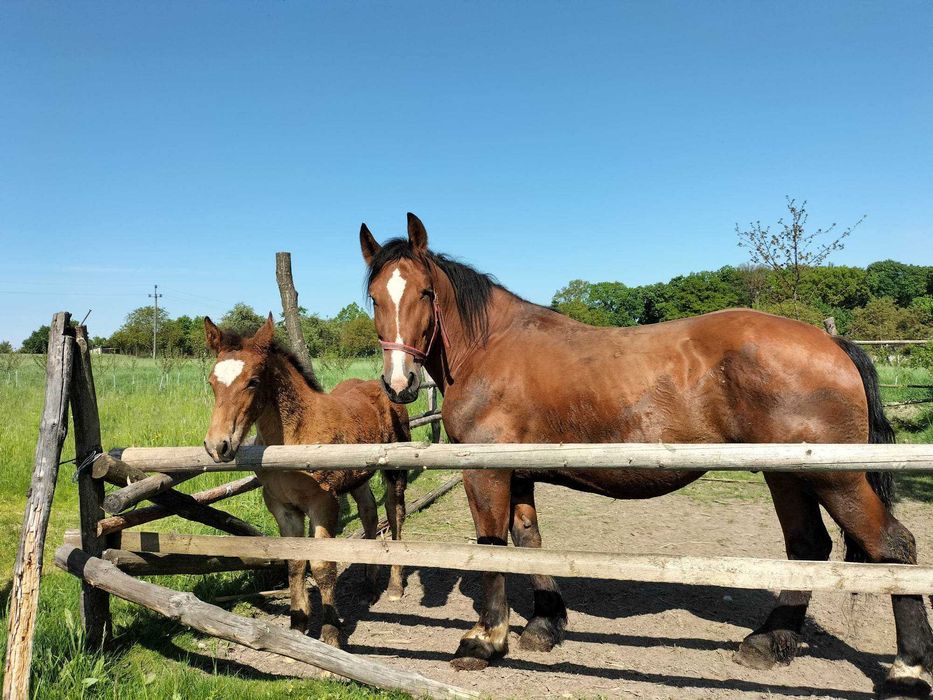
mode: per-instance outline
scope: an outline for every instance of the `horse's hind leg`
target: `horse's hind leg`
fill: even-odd
[[[357,505],[359,515],[366,539],[375,539],[378,528],[378,513],[375,499],[368,481],[350,492]],[[378,598],[378,577],[379,565],[367,564],[365,568],[365,574],[368,590],[365,595],[370,603],[374,603]]]
[[[407,486],[408,472],[396,470],[383,472],[386,486],[386,499],[385,504],[388,522],[393,540],[400,540],[406,514],[405,493]],[[389,600],[400,600],[404,593],[404,574],[402,565],[392,565],[390,569],[390,575],[387,595]]]
[[[537,651],[549,651],[556,645],[561,643],[567,619],[566,608],[556,582],[551,576],[531,575],[534,592],[534,611],[521,635],[519,644],[522,649]],[[513,478],[511,488],[511,537],[516,547],[541,548],[541,541],[534,498],[534,482],[530,480]]]
[[[775,508],[783,531],[788,560],[828,560],[832,547],[832,540],[823,523],[817,499],[799,478],[785,474],[769,473],[765,477],[771,492]],[[809,591],[781,591],[777,604],[764,623],[744,640],[732,658],[739,664],[757,669],[768,669],[777,664],[787,665],[795,658],[798,649],[799,637],[811,595]]]
[[[888,512],[863,475],[837,475],[828,475],[814,485],[820,501],[850,539],[863,550],[871,562],[916,564],[916,547],[913,535]],[[926,697],[933,687],[933,636],[922,597],[918,595],[891,595],[896,628],[897,654],[884,684],[882,696],[886,698],[907,698]]]

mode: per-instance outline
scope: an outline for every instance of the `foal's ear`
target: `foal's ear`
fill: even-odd
[[[215,356],[219,354],[221,347],[222,333],[219,328],[215,325],[209,317],[205,315],[204,320],[205,334],[207,347]]]
[[[360,230],[360,242],[363,258],[367,265],[371,265],[372,261],[381,248],[381,247],[364,222]]]
[[[275,327],[272,313],[270,312],[265,322],[254,335],[252,339],[253,346],[259,348],[267,348],[273,342]]]
[[[426,230],[420,219],[410,211],[407,215],[408,223],[408,235],[410,244],[413,249],[417,251],[426,251],[428,244],[428,238]]]

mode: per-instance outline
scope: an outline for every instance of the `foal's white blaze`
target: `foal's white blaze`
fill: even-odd
[[[397,266],[386,285],[390,297],[395,306],[396,334],[395,343],[405,343],[400,333],[400,305],[407,282]],[[393,350],[390,355],[391,369],[389,383],[397,392],[406,388],[408,384],[408,379],[404,371],[405,352],[399,350]]]
[[[229,359],[218,362],[214,368],[214,375],[218,381],[228,386],[240,375],[245,363],[241,360]]]

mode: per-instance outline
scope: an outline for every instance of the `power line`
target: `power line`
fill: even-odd
[[[153,299],[154,306],[153,325],[153,336],[152,357],[155,361],[156,355],[158,324],[158,299],[163,296],[163,295],[158,292],[158,286],[157,283],[154,287],[154,293],[147,295]]]

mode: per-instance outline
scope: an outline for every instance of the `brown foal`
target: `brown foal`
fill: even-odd
[[[377,381],[345,380],[329,394],[323,392],[313,375],[304,371],[299,361],[275,341],[272,314],[253,337],[245,338],[219,329],[209,318],[205,318],[207,344],[217,357],[210,379],[216,400],[204,446],[215,462],[233,461],[240,443],[255,423],[263,444],[360,443],[380,443],[410,441],[406,407],[390,403]],[[378,521],[376,503],[368,483],[375,472],[366,470],[318,471],[256,472],[263,487],[264,502],[276,520],[281,536],[305,536],[306,518],[310,520],[309,537],[334,537],[338,522],[340,494],[350,493],[356,501],[367,539],[375,538]],[[340,619],[336,607],[336,563],[313,561],[310,568],[322,598],[322,641],[340,647]],[[288,565],[292,628],[307,632],[310,620],[310,601],[304,577],[308,561],[289,561]],[[405,516],[406,471],[383,471],[386,483],[386,512],[393,540],[399,539]],[[392,565],[388,590],[389,599],[400,599],[403,594],[403,567]],[[378,566],[367,566],[368,594],[375,597]]]
[[[518,298],[488,276],[428,249],[426,231],[416,216],[408,214],[408,237],[379,245],[364,224],[360,234],[377,329],[384,351],[383,387],[394,402],[408,403],[416,398],[421,364],[444,392],[443,421],[453,442],[709,442],[821,442],[836,443],[893,442],[893,433],[882,412],[874,367],[859,347],[803,323],[749,310],[731,310],[670,322],[631,328],[594,328]],[[790,559],[827,560],[832,542],[819,513],[822,505],[845,532],[848,558],[876,562],[916,563],[914,537],[891,513],[892,481],[888,473],[766,473]],[[509,534],[517,546],[541,547],[534,497],[534,482],[546,481],[619,499],[656,497],[678,489],[699,478],[700,472],[608,470],[549,472],[464,471],[464,483],[480,544],[505,545]],[[933,665],[933,638],[921,596],[894,595],[892,601],[897,633],[897,656],[884,684],[890,696],[927,694]],[[736,662],[763,669],[794,659],[810,593],[785,591],[763,625],[746,637],[735,655]],[[452,662],[459,668],[480,668],[507,651],[508,605],[503,574],[483,574],[484,597],[478,622],[463,638]],[[561,641],[567,614],[553,578],[533,575],[534,613],[519,640],[522,647],[546,651]]]

